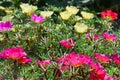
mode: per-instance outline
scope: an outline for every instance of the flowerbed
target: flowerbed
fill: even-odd
[[[50,6],[46,8],[42,9],[34,5],[29,5],[31,4],[21,2],[18,8],[12,7],[7,8],[2,6],[0,8],[4,13],[5,15],[0,17],[1,20],[0,25],[0,62],[1,71],[0,69],[0,76],[1,80],[58,80],[120,80],[120,51],[119,47],[120,41],[120,30],[115,27],[114,25],[118,19],[119,14],[112,10],[105,10],[99,13],[94,11],[90,11],[89,9],[85,9],[82,7],[78,7],[71,5],[64,8],[54,7],[56,6]]]

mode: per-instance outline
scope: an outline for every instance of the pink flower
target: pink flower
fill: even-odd
[[[108,41],[116,41],[117,39],[117,37],[116,36],[112,34],[107,34],[109,33],[105,32],[101,35]]]
[[[74,67],[77,67],[81,66],[85,64],[90,64],[88,63],[92,60],[91,59],[89,56],[81,54],[81,55],[76,54],[75,52],[71,52],[70,54],[66,54],[64,58],[62,59],[62,63],[66,65],[70,65]]]
[[[42,60],[44,61],[38,60],[37,62],[38,66],[45,72],[46,72],[48,66],[52,64],[52,63],[49,59],[47,60]]]
[[[21,47],[17,47],[15,48],[9,48],[5,50],[2,51],[0,55],[2,59],[3,58],[8,59],[13,59],[17,60],[21,58],[22,57],[27,56],[27,55]]]
[[[97,34],[94,34],[94,42],[98,41],[100,38]]]
[[[112,11],[113,10],[107,10],[105,12],[104,10],[101,14],[101,17],[104,18],[108,18],[112,21],[117,19],[118,18],[118,14],[117,13]]]
[[[61,69],[63,72],[67,70],[68,71],[70,71],[70,65],[64,63],[61,65]]]
[[[95,70],[100,69],[102,69],[102,65],[101,67],[100,63],[96,62],[98,63],[94,63],[94,61],[91,61],[89,64],[89,66],[93,69],[97,69]]]
[[[111,61],[110,57],[106,54],[101,54],[95,53],[94,55],[97,60],[102,63],[109,63]]]
[[[119,66],[120,66],[120,56],[117,54],[113,54],[112,57],[113,61]]]
[[[5,22],[0,22],[0,29],[1,31],[5,31],[10,30],[13,26],[13,24],[11,22],[7,21]]]
[[[35,23],[40,23],[46,20],[45,19],[43,16],[37,16],[36,14],[32,14],[31,17],[32,21],[37,22]]]
[[[101,38],[96,34],[94,34],[93,37],[88,33],[87,35],[86,33],[86,37],[90,40],[92,41],[93,40],[95,42],[99,40]]]
[[[17,78],[17,80],[24,80],[24,78]]]
[[[47,66],[53,63],[48,59],[49,60],[43,60],[45,61],[38,60],[37,62],[38,66],[42,66],[40,65],[44,66]]]
[[[107,75],[105,75],[104,80],[118,80]]]
[[[61,40],[60,43],[61,45],[67,48],[72,48],[75,44],[74,40],[75,39],[71,38],[67,40]]]
[[[86,35],[86,36],[88,39],[92,37],[91,36],[88,32]]]
[[[0,58],[9,59],[15,60],[19,62],[19,63],[23,63],[32,62],[32,59],[28,59],[27,56],[27,55],[21,47],[17,47],[15,48],[9,48],[5,50],[2,51],[0,55]]]
[[[70,70],[70,66],[68,60],[64,60],[66,59],[61,57],[57,59],[57,63],[59,63],[60,64],[61,62],[61,69],[63,72],[67,70],[69,71]]]

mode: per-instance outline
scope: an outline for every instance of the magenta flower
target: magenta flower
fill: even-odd
[[[52,64],[52,63],[49,59],[47,60],[42,60],[44,61],[38,60],[37,62],[38,66],[45,72],[46,72],[48,66]]]
[[[0,29],[1,31],[5,31],[10,30],[13,26],[13,24],[11,22],[7,21],[5,22],[0,22]]]
[[[94,42],[95,42],[99,40],[100,40],[100,36],[96,34],[94,34]]]
[[[114,19],[115,21],[118,17],[118,14],[117,13],[112,11],[113,10],[105,10],[107,11],[103,11],[101,14],[101,17],[104,18],[108,18],[113,21]]]
[[[60,43],[61,45],[67,48],[72,48],[75,44],[74,40],[75,39],[71,38],[67,40],[61,40]]]
[[[73,66],[73,67],[77,67],[81,66],[85,64],[90,64],[88,63],[92,60],[91,59],[89,56],[81,54],[81,55],[76,54],[75,52],[71,52],[70,54],[66,54],[64,58],[60,58],[59,61],[61,61],[63,64]]]
[[[120,66],[120,56],[117,54],[113,54],[112,57],[113,61],[119,66]]]
[[[108,41],[116,41],[117,39],[117,37],[116,36],[112,34],[107,34],[109,33],[105,32],[101,35]]]
[[[109,56],[110,55],[104,54],[95,53],[94,55],[97,60],[102,63],[109,63],[111,60]]]
[[[87,32],[86,36],[88,39],[94,42],[98,41],[100,38],[97,34],[94,34],[93,37],[88,33]]]
[[[24,78],[17,78],[17,80],[24,80]]]
[[[70,70],[70,66],[68,60],[65,60],[65,58],[61,58],[61,57],[57,59],[57,63],[59,63],[60,64],[61,62],[61,69],[63,72],[67,70],[69,71]]]
[[[5,50],[2,51],[0,55],[0,58],[9,59],[15,60],[19,62],[19,63],[23,63],[24,64],[30,62],[32,62],[32,59],[30,58],[31,59],[27,58],[27,55],[21,47],[17,47],[15,48],[9,48]]]
[[[95,70],[100,69],[102,69],[102,65],[101,67],[100,63],[96,62],[98,63],[94,63],[93,59],[89,64],[89,66],[93,69],[97,69]]]
[[[117,80],[117,79],[110,77],[112,76],[105,75],[104,80]]]
[[[48,59],[49,60],[43,60],[45,61],[38,60],[37,62],[38,66],[42,66],[40,65],[44,66],[47,66],[53,63]]]
[[[32,14],[31,17],[32,21],[34,21],[36,23],[40,23],[46,20],[45,19],[43,16],[37,16],[36,14]]]
[[[92,37],[91,36],[88,32],[86,35],[86,36],[88,39]]]

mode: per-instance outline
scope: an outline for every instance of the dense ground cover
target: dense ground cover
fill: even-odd
[[[42,80],[120,80],[120,40],[119,17],[119,13],[111,9],[106,9],[102,11],[96,10],[93,6],[89,7],[89,0],[81,0],[79,6],[75,0],[66,2],[62,1],[56,1],[56,4],[61,3],[57,5],[52,5],[54,4],[49,5],[49,1],[46,3],[38,5],[39,1],[32,1],[27,2],[18,0],[11,2],[8,0],[8,2],[1,1],[0,4],[2,4],[0,7],[1,12],[0,13],[0,65],[1,69],[0,70],[0,78],[3,80]],[[8,4],[9,2],[10,6],[4,6]]]

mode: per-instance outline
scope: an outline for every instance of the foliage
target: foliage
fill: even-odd
[[[72,79],[81,80],[89,80],[91,68],[87,63],[84,65],[76,67],[77,66],[70,65],[70,70],[61,71],[63,70],[59,67],[62,67],[61,63],[57,62],[58,58],[65,58],[66,60],[66,54],[71,54],[72,51],[76,52],[78,56],[82,54],[87,55],[95,61],[93,62],[100,62],[94,57],[94,53],[108,54],[111,58],[113,54],[118,53],[120,56],[120,48],[119,50],[120,44],[120,32],[118,23],[119,21],[118,17],[114,20],[111,21],[108,17],[112,18],[111,16],[107,16],[107,18],[101,18],[101,13],[97,11],[93,4],[100,0],[95,0],[97,1],[92,0],[45,0],[12,0],[13,1],[5,0],[1,1],[0,2],[1,6],[0,7],[1,12],[0,13],[0,20],[3,22],[8,21],[12,22],[13,26],[10,30],[2,31],[1,29],[0,34],[0,50],[1,52],[7,48],[18,47],[18,46],[22,47],[27,54],[28,56],[32,58],[32,63],[22,64],[16,63],[16,66],[13,60],[0,59],[0,76],[1,76],[3,80],[10,80],[14,78],[22,77],[26,80],[29,80],[33,78],[35,80],[42,79],[42,78],[50,80],[61,80],[63,79],[68,80]],[[107,74],[117,79],[118,80],[120,79],[120,65],[116,65],[115,61],[110,61],[112,62],[106,63],[105,64],[99,63],[104,67],[99,69],[105,69]],[[26,3],[30,5],[37,6],[36,10],[32,10],[27,7],[25,7],[28,12],[30,11],[30,14],[24,13],[20,6],[20,5],[24,3]],[[41,21],[36,20],[40,18],[41,14],[40,14],[42,11],[46,11],[46,16],[47,14],[50,16],[45,17],[45,20]],[[111,40],[111,36],[109,39],[103,36],[104,31],[108,33],[108,37],[110,35],[117,37],[117,40]],[[47,66],[43,64],[45,59],[46,60],[48,59],[53,63],[48,65]],[[71,13],[71,9],[69,9],[65,7],[70,7],[71,5],[75,5],[70,8],[73,8],[76,13]],[[68,12],[64,14],[63,15],[64,17],[68,17],[67,19],[63,19],[60,14],[60,13],[66,11]],[[33,12],[36,17],[36,19],[31,19],[31,16]],[[101,5],[97,2],[97,6],[95,7],[99,7],[99,11],[103,10],[98,6]],[[42,61],[41,62],[40,65],[36,65],[38,60]],[[60,42],[62,39],[64,43],[65,42],[63,46]],[[66,45],[68,46],[67,42],[70,43],[70,47],[66,47]],[[99,38],[95,38],[95,34],[99,36]],[[13,71],[17,70],[17,74],[15,75],[14,75],[16,72]],[[69,42],[69,39],[74,40]],[[86,36],[86,34],[88,34],[91,36]],[[52,14],[50,14],[50,11],[52,11]],[[81,15],[81,12],[85,12],[83,13]],[[68,15],[70,16],[66,15],[65,14],[70,14]],[[73,60],[75,59],[71,57]],[[117,29],[115,28],[118,27]],[[17,67],[16,69],[14,68]]]

